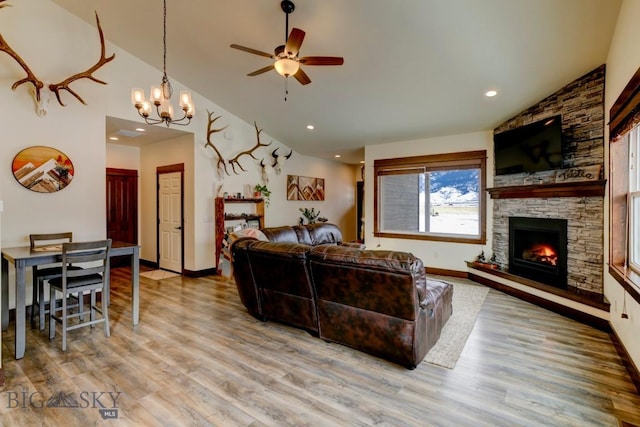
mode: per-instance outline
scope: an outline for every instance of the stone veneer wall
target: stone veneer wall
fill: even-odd
[[[565,197],[552,198],[496,199],[493,206],[493,249],[497,262],[503,267],[508,266],[508,217],[513,216],[540,218],[559,218],[568,220],[568,256],[567,265],[569,286],[601,294],[603,293],[604,225],[604,197]],[[493,132],[498,133],[537,121],[558,114],[562,114],[562,128],[565,145],[563,164],[565,168],[592,165],[601,165],[600,178],[604,177],[604,86],[605,66],[603,65],[581,77],[547,98],[497,127]],[[494,187],[529,185],[538,182],[553,182],[555,173],[542,172],[534,174],[519,174],[495,176]]]

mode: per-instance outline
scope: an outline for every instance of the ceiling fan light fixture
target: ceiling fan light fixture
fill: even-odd
[[[277,72],[281,75],[285,77],[291,76],[296,74],[299,70],[300,66],[299,62],[293,59],[289,58],[281,58],[276,61],[274,65]]]

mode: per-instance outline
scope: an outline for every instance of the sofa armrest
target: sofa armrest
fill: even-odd
[[[430,278],[425,280],[425,286],[423,289],[424,294],[420,296],[420,307],[428,310],[429,317],[433,316],[433,309],[441,299],[443,294],[447,289],[453,286],[448,282]],[[419,292],[420,294],[420,287]]]

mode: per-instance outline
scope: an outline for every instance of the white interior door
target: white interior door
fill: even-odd
[[[182,172],[172,172],[159,174],[159,192],[158,196],[159,204],[159,268],[167,270],[182,273],[182,225],[183,221],[182,202]]]

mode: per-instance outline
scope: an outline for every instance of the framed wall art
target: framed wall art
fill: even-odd
[[[324,179],[293,175],[287,175],[287,200],[321,201],[324,201],[325,197]]]
[[[65,154],[54,148],[43,146],[33,146],[20,151],[14,158],[12,164],[12,172],[16,180],[24,187],[32,191],[42,193],[50,193],[58,191],[66,187],[70,183],[74,176],[74,168],[72,162]]]

